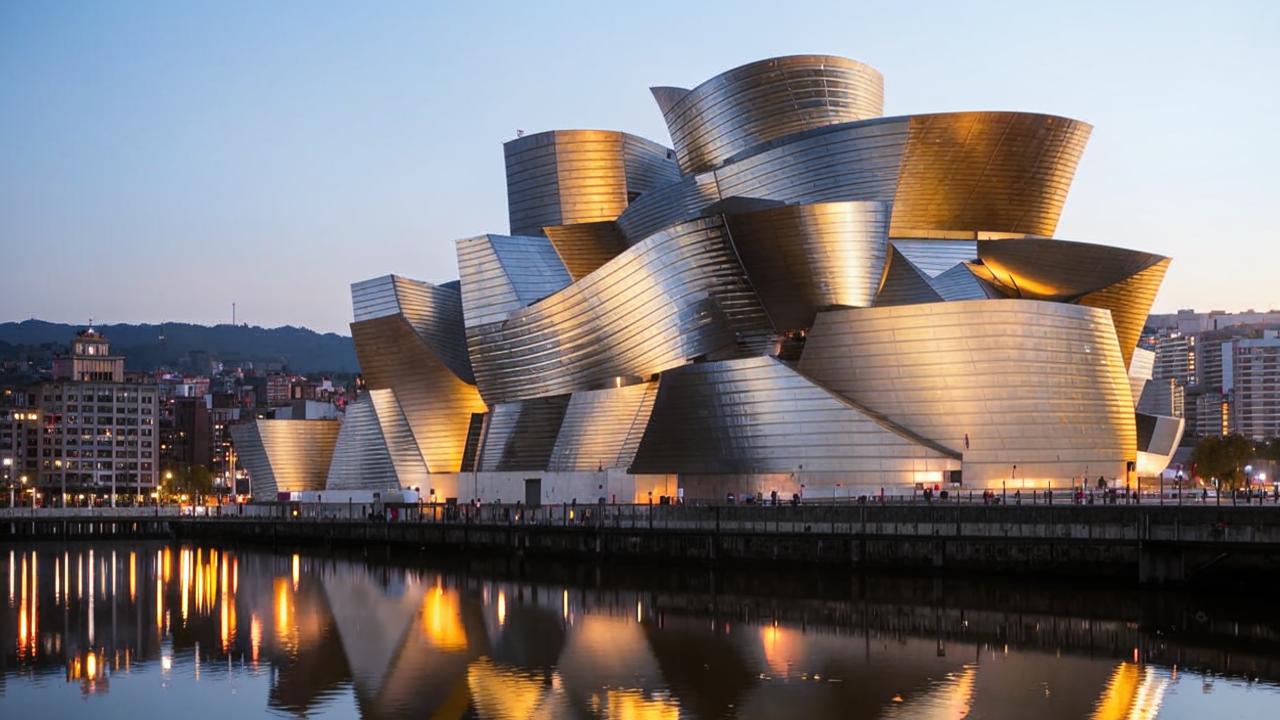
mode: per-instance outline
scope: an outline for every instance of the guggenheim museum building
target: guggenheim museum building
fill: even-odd
[[[364,385],[342,420],[261,420],[234,429],[235,442],[257,498],[288,491],[418,490],[424,497],[536,502],[641,502],[662,496],[707,499],[757,493],[818,499],[928,488],[1062,488],[1102,479],[1118,487],[1161,472],[1181,439],[1183,420],[1136,413],[1136,402],[1152,371],[1152,354],[1136,346],[1170,258],[1054,236],[1091,125],[1068,117],[997,110],[883,117],[883,77],[870,66],[838,56],[804,55],[767,59],[732,69],[694,86],[651,88],[670,133],[670,146],[615,130],[557,130],[520,136],[504,145],[510,230],[456,241],[460,279],[438,285],[393,274],[352,284],[353,335]]]

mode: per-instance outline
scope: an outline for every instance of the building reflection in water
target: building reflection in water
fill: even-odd
[[[3,553],[9,583],[6,621],[0,626],[5,686],[56,673],[80,693],[102,697],[133,674],[157,674],[166,688],[248,677],[265,687],[264,704],[286,713],[307,714],[338,702],[352,702],[363,717],[573,717],[641,718],[714,717],[838,717],[939,718],[1002,716],[1019,707],[1044,718],[1155,718],[1190,665],[1273,683],[1280,677],[1277,629],[1270,621],[1208,620],[1162,596],[1153,614],[1082,613],[1045,591],[985,592],[985,585],[923,579],[856,579],[851,593],[780,589],[764,594],[750,585],[711,592],[696,583],[601,582],[598,574],[584,582],[509,580],[492,573],[381,565],[297,553],[282,555],[217,547],[96,545],[19,547]],[[1090,598],[1087,607],[1134,607],[1136,595]],[[1168,620],[1193,617],[1181,630]],[[1220,649],[1232,637],[1241,647]]]

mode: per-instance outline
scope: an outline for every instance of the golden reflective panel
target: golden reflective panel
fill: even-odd
[[[0,631],[4,644],[0,713],[8,718],[27,687],[41,687],[41,710],[13,717],[65,716],[73,710],[109,717],[152,715],[149,697],[179,698],[190,717],[266,714],[465,718],[758,718],[791,717],[943,718],[1034,716],[1045,719],[1185,716],[1210,691],[1226,716],[1248,716],[1280,698],[1280,652],[1273,620],[1230,601],[1166,593],[1155,607],[1125,589],[1035,586],[1012,580],[842,576],[818,582],[811,574],[780,574],[772,570],[697,572],[531,565],[518,571],[487,564],[447,569],[339,556],[173,545],[175,571],[164,581],[165,547],[103,545],[89,547],[19,548],[0,556],[14,587]],[[84,564],[85,593],[63,592],[66,568]],[[187,614],[164,620],[187,587]],[[136,584],[110,582],[133,565]]]

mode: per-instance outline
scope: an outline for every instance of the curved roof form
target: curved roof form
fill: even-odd
[[[546,226],[613,220],[638,196],[678,180],[680,174],[671,150],[651,141],[622,132],[599,130],[557,130],[520,137],[504,144],[511,235],[536,235]]]
[[[875,68],[846,58],[823,55],[795,55],[757,61],[726,71],[681,94],[678,88],[653,88],[654,95],[666,119],[682,173],[697,173],[716,168],[734,156],[773,139],[809,129],[877,117],[883,113],[883,77]]]
[[[1012,112],[962,112],[911,116],[896,192],[892,236],[899,237],[932,230],[995,231],[1049,236],[1054,233],[1076,169],[1092,128],[1088,123],[1057,116]]]
[[[1123,478],[1136,453],[1133,405],[1127,374],[1108,311],[1052,302],[1002,299],[919,304],[880,308],[836,310],[820,313],[808,338],[798,369],[841,395],[933,441],[964,454],[965,481],[996,482],[1014,477],[1028,480],[1082,476],[1087,472]]]
[[[714,216],[676,225],[635,245],[574,284],[528,307],[509,313],[504,320],[466,329],[479,391],[488,404],[604,387],[618,377],[647,377],[697,357],[717,353],[739,354],[763,349],[771,333],[766,316],[732,248],[722,218]]]
[[[241,463],[249,474],[252,494],[256,501],[275,501],[279,493],[324,489],[326,474],[332,458],[339,431],[339,422],[335,420],[290,420],[258,419],[253,422],[233,425],[229,428]]]
[[[1131,361],[1149,311],[1170,262],[1170,258],[1154,254],[1107,246],[1042,238],[1004,239],[978,242],[978,254],[986,279],[998,286],[1007,296],[1068,302],[1110,310],[1126,365]]]
[[[370,398],[352,405],[334,483],[390,485],[426,473],[509,472],[491,485],[505,494],[525,470],[586,474],[629,467],[669,490],[671,472],[693,477],[704,497],[794,485],[824,495],[850,481],[869,487],[938,481],[962,462],[965,484],[1040,487],[1083,476],[1131,477],[1140,447],[1133,410],[1149,372],[1150,357],[1134,349],[1169,260],[1159,255],[1051,239],[1092,127],[1076,119],[1035,113],[982,111],[882,117],[883,78],[866,64],[827,55],[796,55],[763,60],[726,71],[693,88],[651,87],[672,136],[674,150],[615,130],[567,130],[525,135],[503,145],[512,236],[488,235],[457,241],[460,282],[436,286],[390,275],[353,286],[354,339]]]
[[[962,112],[885,118],[838,124],[779,137],[711,171],[682,178],[676,185],[636,200],[617,220],[627,238],[637,238],[704,212],[706,207],[724,198],[737,196],[801,204],[831,201],[876,200],[894,203],[890,237],[919,238],[945,233],[951,236],[971,234],[970,239],[1002,233],[1052,236],[1057,224],[1077,165],[1092,127],[1088,123],[1057,116],[1015,112]]]
[[[800,330],[811,326],[816,311],[836,306],[869,307],[874,300],[884,267],[890,210],[888,204],[873,201],[791,205],[726,216],[734,246],[752,284],[776,331]]]
[[[840,472],[868,485],[917,473],[936,481],[944,470],[958,469],[957,455],[867,413],[845,399],[836,396],[775,358],[758,357],[687,365],[663,373],[653,411],[631,469],[637,473],[791,473],[800,468],[809,472]]]

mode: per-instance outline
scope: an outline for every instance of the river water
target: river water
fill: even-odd
[[[0,625],[0,718],[209,718],[295,717],[584,718],[1280,718],[1280,628],[1266,592],[1198,595],[1031,581],[872,575],[812,571],[671,569],[402,556],[279,552],[234,547],[98,543],[0,546],[0,582],[8,582]]]

